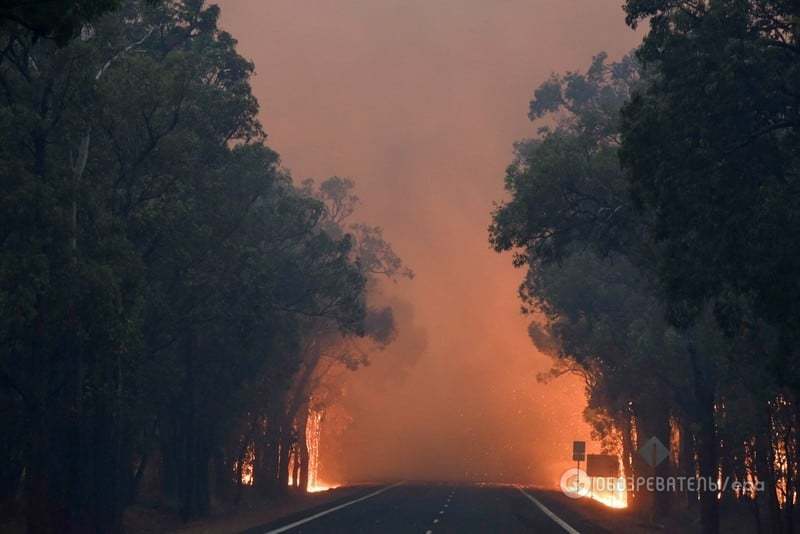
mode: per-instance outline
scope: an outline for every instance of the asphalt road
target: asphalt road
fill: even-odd
[[[590,523],[573,509],[557,499],[548,498],[546,492],[511,486],[475,485],[423,484],[407,483],[365,489],[363,493],[256,528],[248,530],[245,534],[277,534],[285,532],[290,534],[355,533],[400,533],[407,534],[476,533],[598,534],[609,532]]]

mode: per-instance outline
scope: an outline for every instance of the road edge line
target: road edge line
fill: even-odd
[[[580,532],[575,529],[559,517],[537,499],[528,493],[521,487],[516,487],[520,492],[532,502],[544,513],[567,532],[570,534],[580,534]]]
[[[278,534],[312,521],[329,514],[357,503],[371,498],[400,485],[404,483],[402,481],[391,485],[387,486],[363,496],[320,512],[306,518],[301,519],[282,527],[267,531],[263,534]]]

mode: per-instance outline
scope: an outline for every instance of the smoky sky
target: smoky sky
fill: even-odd
[[[398,337],[394,346],[373,356],[373,365],[348,376],[337,429],[324,434],[322,476],[339,482],[383,478],[463,479],[552,485],[569,461],[571,439],[589,439],[589,428],[582,420],[585,398],[581,382],[572,376],[541,385],[535,375],[550,368],[550,359],[536,350],[527,334],[529,319],[520,315],[516,291],[524,273],[512,268],[510,255],[498,255],[489,249],[486,232],[494,202],[504,199],[503,178],[515,140],[536,134],[526,115],[532,91],[552,73],[586,68],[592,56],[605,50],[613,61],[638,45],[642,36],[626,28],[620,0],[221,0],[223,27],[238,39],[240,52],[256,64],[254,87],[270,142],[297,180],[340,175],[355,180],[362,203],[356,218],[382,227],[397,252],[417,274],[414,280],[384,285],[385,298],[403,303],[397,317]],[[400,378],[391,380],[395,366]]]

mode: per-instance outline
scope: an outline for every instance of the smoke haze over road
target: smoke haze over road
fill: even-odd
[[[273,146],[296,179],[337,175],[353,178],[365,205],[358,216],[384,227],[386,237],[418,277],[384,288],[387,300],[401,299],[397,312],[400,339],[387,350],[374,356],[373,365],[348,377],[344,406],[350,419],[346,428],[323,445],[323,478],[354,480],[384,477],[522,481],[552,486],[568,460],[571,439],[589,439],[589,428],[581,419],[585,401],[581,381],[567,376],[546,384],[537,383],[536,374],[550,368],[549,357],[537,353],[526,333],[529,319],[520,315],[516,289],[524,273],[511,268],[511,257],[494,254],[488,246],[486,232],[492,207],[490,199],[503,199],[503,170],[511,162],[513,141],[536,134],[526,115],[532,91],[552,73],[585,68],[594,54],[604,50],[615,60],[635,46],[642,37],[625,26],[619,0],[348,0],[301,2],[286,0],[226,0],[221,3],[223,26],[239,40],[239,52],[255,61],[254,91],[262,106],[261,115]]]

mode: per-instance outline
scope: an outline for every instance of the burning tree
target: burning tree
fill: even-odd
[[[255,431],[247,434],[238,447],[242,454],[254,447],[253,484],[264,493],[284,493],[292,484],[305,490],[312,488],[318,472],[319,438],[325,408],[335,401],[339,393],[336,374],[337,370],[354,371],[369,363],[369,354],[386,346],[395,338],[395,326],[391,308],[369,306],[370,293],[378,288],[378,276],[389,279],[410,278],[414,276],[383,238],[381,229],[363,224],[347,224],[358,203],[352,180],[332,177],[316,185],[311,179],[303,183],[302,192],[321,204],[318,226],[323,238],[347,243],[347,259],[364,284],[356,294],[361,315],[353,327],[344,328],[340,317],[333,313],[341,303],[333,300],[328,307],[321,306],[318,313],[302,313],[297,316],[297,345],[293,348],[296,367],[277,390],[264,381],[260,395],[269,395],[268,411],[252,411],[246,416],[252,420],[247,426]]]
[[[792,358],[797,331],[793,311],[777,315],[797,289],[796,283],[759,269],[794,272],[796,241],[765,249],[774,228],[778,239],[796,233],[796,207],[785,177],[797,175],[797,123],[785,118],[796,111],[797,95],[769,96],[796,77],[796,25],[787,21],[788,4],[777,2],[640,2],[628,1],[631,22],[652,15],[653,31],[638,55],[609,65],[604,54],[595,57],[587,72],[555,76],[537,88],[530,106],[530,119],[555,118],[553,126],[542,126],[536,138],[519,142],[505,181],[510,198],[494,211],[489,239],[497,251],[515,250],[514,265],[529,268],[519,292],[526,311],[537,314],[530,335],[538,347],[562,361],[553,373],[576,372],[585,378],[589,403],[587,417],[610,450],[618,449],[627,476],[676,474],[716,482],[726,476],[738,484],[761,483],[766,491],[685,491],[683,506],[699,512],[705,533],[719,530],[719,502],[740,503],[753,512],[758,528],[766,521],[775,532],[791,528],[797,499],[798,458],[797,380]],[[630,503],[646,517],[659,520],[678,504],[675,492],[642,492],[630,495]],[[652,467],[636,451],[653,435],[670,448],[669,459]],[[761,78],[742,68],[745,55],[755,64],[795,65]],[[707,94],[693,102],[703,84],[717,84],[735,98],[723,101]],[[737,123],[715,135],[717,119]],[[692,57],[692,77],[684,70],[686,57]],[[765,102],[762,116],[753,111],[756,102]],[[743,117],[729,106],[754,112]],[[737,76],[727,77],[728,68],[740,69]]]

